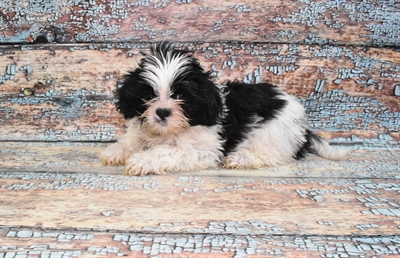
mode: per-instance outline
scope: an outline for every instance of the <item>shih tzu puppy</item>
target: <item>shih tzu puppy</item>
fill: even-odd
[[[345,151],[332,148],[326,141],[312,132],[306,120],[305,110],[296,98],[267,83],[253,84],[246,84],[239,82],[230,82],[223,86],[213,82],[209,72],[204,71],[198,60],[187,51],[175,49],[170,42],[162,42],[153,47],[149,53],[144,55],[136,69],[126,74],[116,92],[116,107],[128,120],[126,133],[115,143],[109,146],[101,152],[100,159],[104,165],[125,165],[125,174],[132,175],[162,174],[186,171],[192,171],[216,168],[221,165],[225,168],[245,169],[281,165],[303,157],[307,152],[313,152],[327,159],[337,160],[345,156]]]

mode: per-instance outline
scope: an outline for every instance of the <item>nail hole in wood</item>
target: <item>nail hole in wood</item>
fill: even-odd
[[[26,96],[30,96],[34,95],[34,91],[30,88],[25,88],[21,89],[22,93]]]

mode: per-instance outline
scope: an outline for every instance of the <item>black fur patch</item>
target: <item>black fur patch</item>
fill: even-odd
[[[245,139],[247,133],[254,127],[255,123],[254,118],[258,117],[262,119],[258,124],[263,123],[274,118],[278,111],[282,110],[286,105],[286,101],[278,98],[281,93],[272,85],[267,83],[253,84],[248,84],[237,82],[230,82],[225,89],[227,93],[226,98],[226,104],[228,109],[228,113],[223,123],[224,130],[222,136],[226,141],[224,147],[225,155],[233,151],[238,144]]]
[[[323,138],[317,135],[311,131],[310,130],[306,130],[306,136],[305,134],[306,140],[302,146],[297,152],[294,158],[297,159],[299,159],[304,158],[307,153],[312,153],[317,154],[316,150],[314,149],[312,144],[311,141],[312,140],[319,142],[321,145],[324,140]]]
[[[311,138],[312,138],[314,134],[309,130],[307,128],[305,136],[306,140],[297,152],[296,154],[295,152],[294,158],[298,160],[304,158],[307,153],[312,152],[311,145]]]

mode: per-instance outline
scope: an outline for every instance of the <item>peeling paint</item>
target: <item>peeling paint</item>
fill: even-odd
[[[3,226],[0,230],[0,257],[151,256],[212,256],[219,257],[282,256],[359,257],[389,255],[400,255],[399,218],[399,128],[400,64],[396,58],[400,42],[399,5],[395,0],[372,1],[321,1],[299,0],[295,3],[249,1],[245,4],[235,1],[223,2],[179,0],[99,1],[43,1],[3,0],[0,4],[0,43],[8,43],[0,47],[0,121],[1,125],[0,152],[2,159],[0,189],[4,199]],[[257,171],[234,171],[242,176],[232,177],[225,171],[211,171],[214,176],[128,177],[109,173],[123,174],[121,168],[105,168],[98,164],[97,153],[103,146],[100,141],[114,141],[123,130],[123,118],[116,113],[112,91],[120,74],[136,65],[140,51],[149,49],[150,42],[166,39],[182,42],[178,46],[193,51],[203,65],[212,70],[217,82],[237,79],[249,83],[270,82],[297,95],[306,109],[312,130],[325,132],[332,137],[332,144],[347,146],[351,153],[347,160],[331,161],[312,156],[285,166]],[[52,196],[69,209],[65,212],[49,207],[43,200]],[[341,207],[333,217],[328,215],[337,207]],[[308,214],[300,217],[287,210]],[[82,200],[91,204],[80,206]],[[101,202],[92,201],[95,195]],[[55,141],[50,143],[30,141]]]
[[[197,254],[217,256],[222,255],[227,255],[235,257],[245,257],[253,255],[270,256],[283,256],[296,252],[300,255],[315,253],[322,257],[365,257],[365,255],[399,255],[399,236],[380,236],[374,237],[354,236],[302,236],[280,235],[248,236],[221,235],[215,234],[211,235],[199,234],[195,235],[179,234],[171,235],[167,234],[123,233],[98,233],[89,234],[94,237],[90,240],[77,238],[82,232],[70,233],[51,231],[45,233],[33,231],[33,235],[41,235],[50,240],[50,245],[44,241],[18,249],[17,246],[0,246],[0,256],[17,258],[38,255],[42,257],[74,257],[84,255],[105,255],[128,256],[141,254],[151,257],[170,255],[182,255]],[[68,250],[57,251],[52,248],[59,245],[54,239],[63,235],[74,237],[70,240],[86,248],[78,249],[78,245],[73,246]],[[7,234],[6,241],[14,237],[9,234],[14,231],[11,229]]]
[[[79,42],[118,41],[129,42],[135,40],[162,40],[167,39],[187,42],[188,36],[195,41],[204,41],[204,36],[215,41],[225,40],[240,41],[304,43],[311,44],[348,44],[348,38],[360,45],[374,45],[399,46],[399,5],[392,0],[376,1],[299,1],[299,4],[283,5],[279,0],[261,4],[256,1],[251,1],[245,4],[235,1],[223,4],[210,1],[200,3],[189,1],[146,0],[129,2],[123,1],[100,2],[92,1],[66,1],[62,4],[55,2],[18,1],[4,0],[0,5],[3,15],[0,21],[0,42],[9,43]],[[192,20],[199,20],[206,11],[208,19],[202,19],[201,25],[195,24]],[[148,13],[154,13],[154,20]],[[250,19],[252,24],[245,24]]]
[[[379,127],[385,128],[390,132],[395,132],[399,131],[400,125],[400,112],[394,112],[388,111],[384,104],[373,98],[353,97],[347,94],[342,90],[333,90],[322,93],[318,92],[321,86],[317,83],[316,92],[312,92],[309,97],[305,99],[301,99],[302,104],[306,107],[309,121],[312,127],[326,131],[334,132],[339,131],[344,131],[358,129],[365,129],[378,126]]]
[[[330,46],[279,45],[221,42],[202,44],[184,43],[177,46],[193,50],[204,66],[211,70],[217,82],[238,79],[248,83],[270,82],[297,95],[306,108],[311,125],[315,130],[335,133],[346,132],[353,130],[370,130],[385,134],[397,133],[399,129],[399,116],[396,81],[400,71],[400,65],[391,59],[390,54],[385,54],[382,58],[378,58],[375,49],[369,52],[361,48]],[[0,70],[0,111],[4,114],[0,119],[3,123],[28,121],[33,126],[41,126],[41,132],[33,131],[37,140],[114,140],[118,133],[123,131],[123,121],[115,109],[112,90],[121,73],[130,68],[138,59],[140,52],[149,48],[150,43],[105,43],[103,44],[85,44],[69,46],[31,46],[27,50],[25,46],[0,48],[1,58],[7,61]],[[78,67],[79,70],[68,75],[56,76],[65,66]],[[27,61],[35,53],[40,53],[44,59],[39,63]],[[121,67],[117,69],[111,65],[114,61],[105,64],[101,62],[102,58],[109,60],[117,60]],[[65,130],[59,129],[59,119],[63,119]],[[90,114],[93,109],[98,110],[99,117],[95,117]],[[96,67],[98,74],[87,68]],[[14,63],[6,59],[10,57],[14,58]],[[324,62],[329,62],[330,66],[323,66]],[[90,56],[99,56],[94,61]],[[88,124],[91,119],[98,121]],[[376,97],[371,95],[379,91]]]

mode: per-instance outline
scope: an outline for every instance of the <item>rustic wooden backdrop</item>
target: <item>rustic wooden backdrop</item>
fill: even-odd
[[[323,131],[327,137],[351,140],[363,138],[398,140],[400,119],[400,4],[397,0],[310,1],[306,0],[290,1],[273,0],[269,1],[124,1],[120,0],[114,1],[41,1],[3,0],[0,4],[0,124],[0,140],[37,141],[112,141],[123,132],[123,120],[113,107],[113,91],[121,74],[136,66],[141,51],[146,51],[153,41],[170,40],[178,42],[177,46],[192,50],[206,68],[213,70],[218,82],[237,79],[247,82],[271,82],[298,96],[307,109],[310,121],[315,131]]]
[[[400,133],[400,0],[268,0],[226,1],[204,0],[0,0],[0,258],[47,257],[53,258],[80,257],[249,257],[398,257],[400,253]],[[136,177],[123,176],[123,167],[103,167],[97,159],[97,153],[124,132],[124,119],[115,111],[113,92],[121,75],[136,66],[141,51],[146,51],[155,42],[162,40],[176,41],[177,46],[194,52],[206,69],[212,70],[218,83],[236,79],[248,82],[270,82],[297,96],[306,108],[312,129],[336,143],[352,150],[347,160],[333,162],[315,156],[280,167],[248,171],[215,170],[179,175]]]

